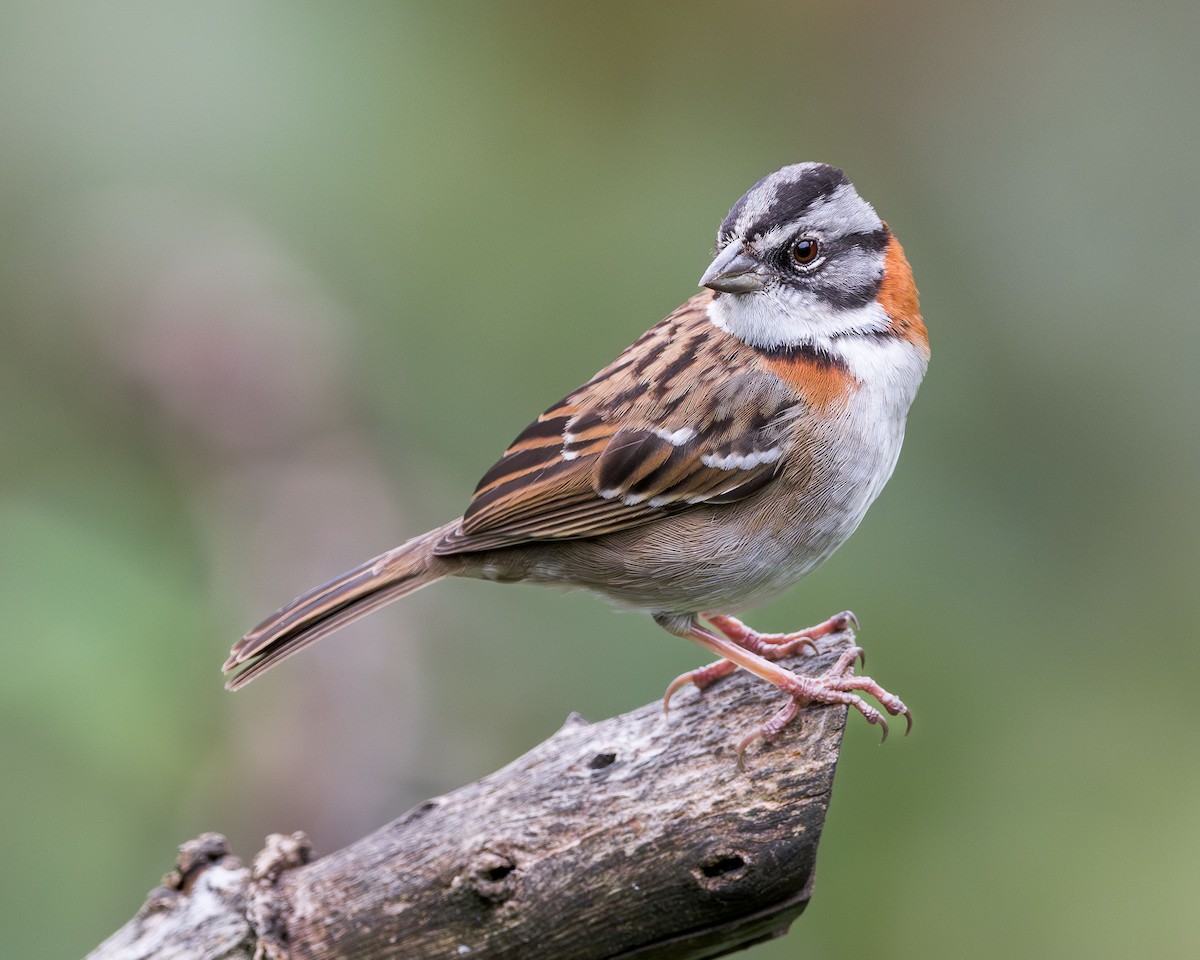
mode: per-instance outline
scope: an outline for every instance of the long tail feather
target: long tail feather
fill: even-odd
[[[225,684],[231,691],[242,687],[281,661],[346,625],[395,600],[455,572],[461,563],[455,559],[433,556],[432,547],[454,525],[448,525],[416,538],[353,569],[332,581],[303,595],[262,622],[235,644],[223,667],[225,673],[237,672]]]

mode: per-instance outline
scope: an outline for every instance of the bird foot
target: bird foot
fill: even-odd
[[[880,711],[866,702],[859,694],[864,693],[874,698],[892,716],[903,715],[906,721],[906,736],[913,726],[911,712],[899,698],[884,689],[870,677],[855,675],[853,669],[855,661],[863,656],[862,648],[852,647],[844,652],[829,670],[818,676],[792,675],[790,680],[779,685],[790,696],[788,702],[772,716],[740,741],[737,748],[737,762],[740,769],[745,770],[744,755],[746,748],[757,740],[769,743],[792,722],[802,706],[812,703],[841,704],[857,709],[870,724],[881,726],[883,734],[881,742],[887,739],[889,728],[886,720]]]
[[[787,633],[759,633],[734,617],[708,613],[703,617],[727,638],[742,648],[771,661],[776,661],[787,657],[803,647],[807,647],[814,653],[818,652],[815,640],[851,627],[858,628],[858,618],[850,611],[843,611],[821,623],[803,630]],[[701,690],[734,672],[738,667],[731,661],[722,659],[697,669],[684,673],[670,683],[663,697],[664,713],[668,712],[671,698],[681,688],[690,684]],[[865,654],[859,649],[863,664],[865,668]]]

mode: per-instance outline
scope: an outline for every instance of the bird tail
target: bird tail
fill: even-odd
[[[228,691],[240,688],[283,660],[346,625],[395,600],[456,572],[462,564],[456,557],[436,557],[432,547],[459,522],[455,521],[407,542],[349,571],[336,579],[301,596],[263,621],[234,645],[223,667],[225,673],[237,672],[225,683]]]

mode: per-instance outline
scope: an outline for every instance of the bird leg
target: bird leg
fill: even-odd
[[[735,617],[708,613],[702,614],[703,618],[730,640],[749,651],[772,661],[783,659],[806,645],[813,653],[817,652],[816,639],[844,630],[851,625],[857,629],[859,621],[851,611],[844,611],[815,626],[791,633],[759,633]],[[681,687],[691,684],[702,690],[736,670],[737,665],[731,661],[723,659],[686,673],[676,678],[668,687],[664,697],[664,711],[668,710],[671,697]]]
[[[830,669],[818,676],[797,675],[779,666],[766,657],[750,650],[702,625],[697,618],[680,615],[657,615],[655,620],[669,632],[696,642],[731,663],[731,668],[721,668],[727,672],[739,666],[771,683],[789,696],[789,701],[779,711],[741,740],[737,748],[738,766],[744,770],[743,755],[746,748],[757,739],[768,742],[780,733],[795,717],[801,707],[809,703],[843,704],[859,711],[870,724],[881,726],[885,740],[889,726],[880,711],[866,703],[858,693],[864,693],[876,699],[889,714],[904,716],[911,730],[911,713],[899,698],[885,690],[870,677],[853,674],[854,661],[862,656],[861,648],[853,647],[844,652]],[[668,691],[668,696],[680,685],[678,679]],[[831,618],[824,626],[839,618]]]

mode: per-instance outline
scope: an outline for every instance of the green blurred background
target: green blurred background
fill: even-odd
[[[902,238],[920,283],[934,354],[896,477],[858,533],[829,565],[753,619],[768,630],[808,624],[848,606],[859,614],[873,674],[904,695],[918,719],[912,736],[877,747],[877,731],[851,718],[811,907],[788,937],[751,952],[757,958],[1115,957],[1200,955],[1200,769],[1195,748],[1200,552],[1198,116],[1200,9],[1195,3],[1012,2],[595,4],[7,3],[0,14],[0,725],[0,925],[6,957],[78,957],[130,918],[187,837],[218,829],[249,857],[267,832],[305,829],[327,853],[429,797],[490,771],[551,733],[571,709],[599,719],[657,698],[670,678],[705,658],[651,623],[579,595],[460,582],[441,584],[315,648],[236,696],[223,692],[218,666],[242,629],[299,592],[461,510],[478,476],[530,417],[583,380],[694,290],[722,215],[752,181],[786,163],[815,158],[843,166]]]

